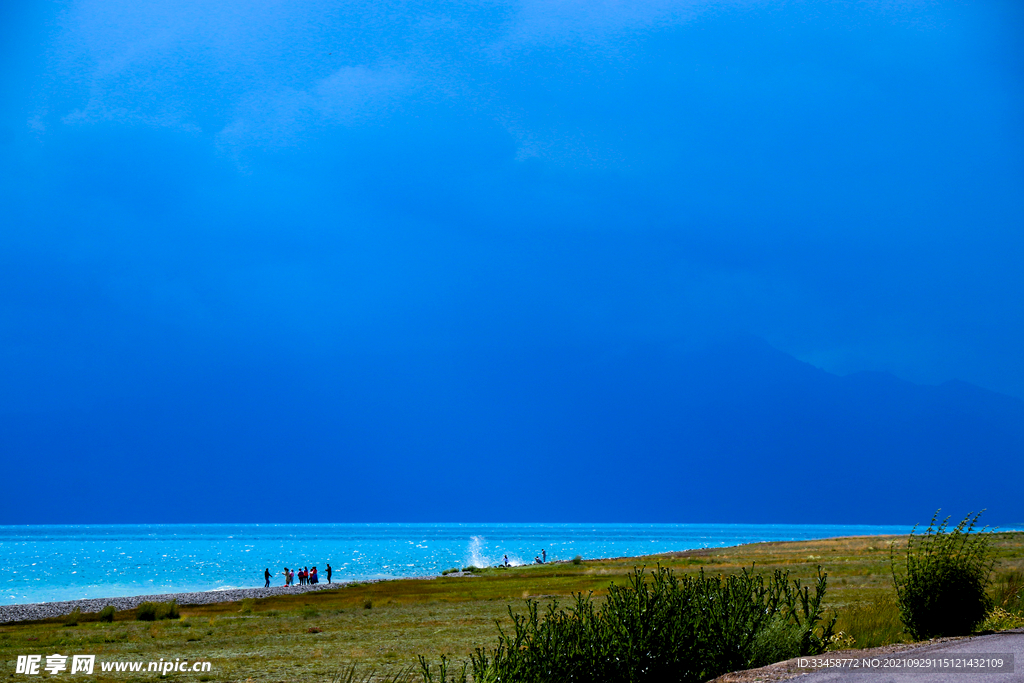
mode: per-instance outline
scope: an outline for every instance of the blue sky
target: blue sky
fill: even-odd
[[[166,412],[207,397],[218,376],[275,377],[306,397],[334,389],[324,368],[409,367],[392,389],[405,400],[436,373],[482,382],[469,367],[507,367],[502,358],[598,357],[636,349],[693,350],[748,334],[829,372],[884,371],[924,385],[958,379],[1024,399],[1024,8],[1015,2],[258,2],[70,1],[3,5],[0,28],[0,409],[7,420],[59,424],[68,413],[114,415],[126,403]],[[244,462],[246,453],[225,438],[216,456]],[[310,435],[331,433],[331,417],[309,424]],[[246,398],[240,386],[224,403]]]

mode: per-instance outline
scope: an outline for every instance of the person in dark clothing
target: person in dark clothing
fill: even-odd
[[[331,582],[332,569],[330,565],[330,564],[326,564],[326,572],[327,578],[329,585]]]
[[[269,568],[265,568],[265,587],[269,587],[270,585],[270,581],[271,575],[269,571]]]

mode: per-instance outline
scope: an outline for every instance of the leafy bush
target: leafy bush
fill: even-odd
[[[152,621],[160,619],[178,619],[180,616],[176,600],[162,603],[146,602],[141,603],[136,609],[136,619],[140,621]]]
[[[916,526],[909,539],[904,567],[898,571],[895,544],[890,547],[891,566],[901,619],[907,630],[916,639],[969,634],[983,622],[994,603],[986,592],[993,564],[989,544],[989,534],[986,529],[973,533],[980,514],[966,516],[953,530],[947,531],[949,516],[936,526],[937,511],[923,536],[915,536]]]
[[[634,570],[625,586],[611,585],[606,602],[598,608],[590,595],[577,594],[570,609],[561,609],[552,601],[541,619],[537,601],[527,600],[525,616],[509,610],[515,632],[507,634],[499,628],[498,646],[488,652],[478,647],[469,663],[474,681],[514,681],[525,683],[576,681],[623,682],[704,681],[777,655],[785,657],[823,653],[832,636],[836,617],[823,621],[822,605],[827,577],[819,570],[814,594],[779,570],[767,578],[750,572],[724,577],[686,576],[679,580],[669,569],[659,567],[648,580],[643,569]],[[443,659],[438,673],[421,657],[421,670],[425,683],[447,681],[448,662]],[[465,665],[451,680],[461,683],[467,679]]]
[[[113,623],[116,609],[111,605],[106,605],[99,613],[99,622]]]
[[[581,555],[576,555],[572,560],[573,565],[578,565],[582,564],[583,559]]]
[[[77,608],[64,617],[64,622],[65,626],[77,626],[82,618],[81,609]]]

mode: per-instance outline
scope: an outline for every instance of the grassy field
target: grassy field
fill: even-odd
[[[332,681],[353,662],[361,675],[394,673],[414,666],[418,654],[435,660],[443,653],[461,660],[477,646],[490,646],[496,639],[495,621],[510,623],[506,607],[521,610],[527,597],[545,602],[581,591],[601,595],[612,582],[620,583],[635,566],[668,566],[678,573],[734,573],[754,565],[755,571],[790,570],[791,577],[810,580],[819,564],[828,572],[828,604],[839,612],[838,630],[844,632],[843,646],[868,647],[906,640],[896,611],[889,564],[890,542],[905,548],[906,537],[858,537],[817,541],[757,544],[644,557],[483,570],[476,575],[349,585],[338,590],[195,607],[182,607],[180,620],[137,622],[133,611],[118,612],[113,623],[100,623],[92,614],[73,627],[58,620],[0,625],[0,678],[13,679],[17,654],[95,654],[99,660],[149,661],[183,659],[212,661],[211,673],[170,673],[167,678],[214,681]],[[1024,532],[993,535],[997,580],[1024,570]],[[153,681],[155,674],[116,673],[96,676],[88,680]]]

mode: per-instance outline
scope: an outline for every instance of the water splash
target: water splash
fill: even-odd
[[[473,536],[470,540],[469,547],[467,553],[467,566],[482,568],[490,566],[490,563],[483,553],[483,547],[486,539],[482,536]]]
[[[484,551],[486,540],[483,536],[472,536],[469,545],[467,552],[467,566],[482,568],[501,565],[507,556],[509,566],[521,566],[527,564],[519,555],[512,553],[495,558],[491,558],[486,555]]]

